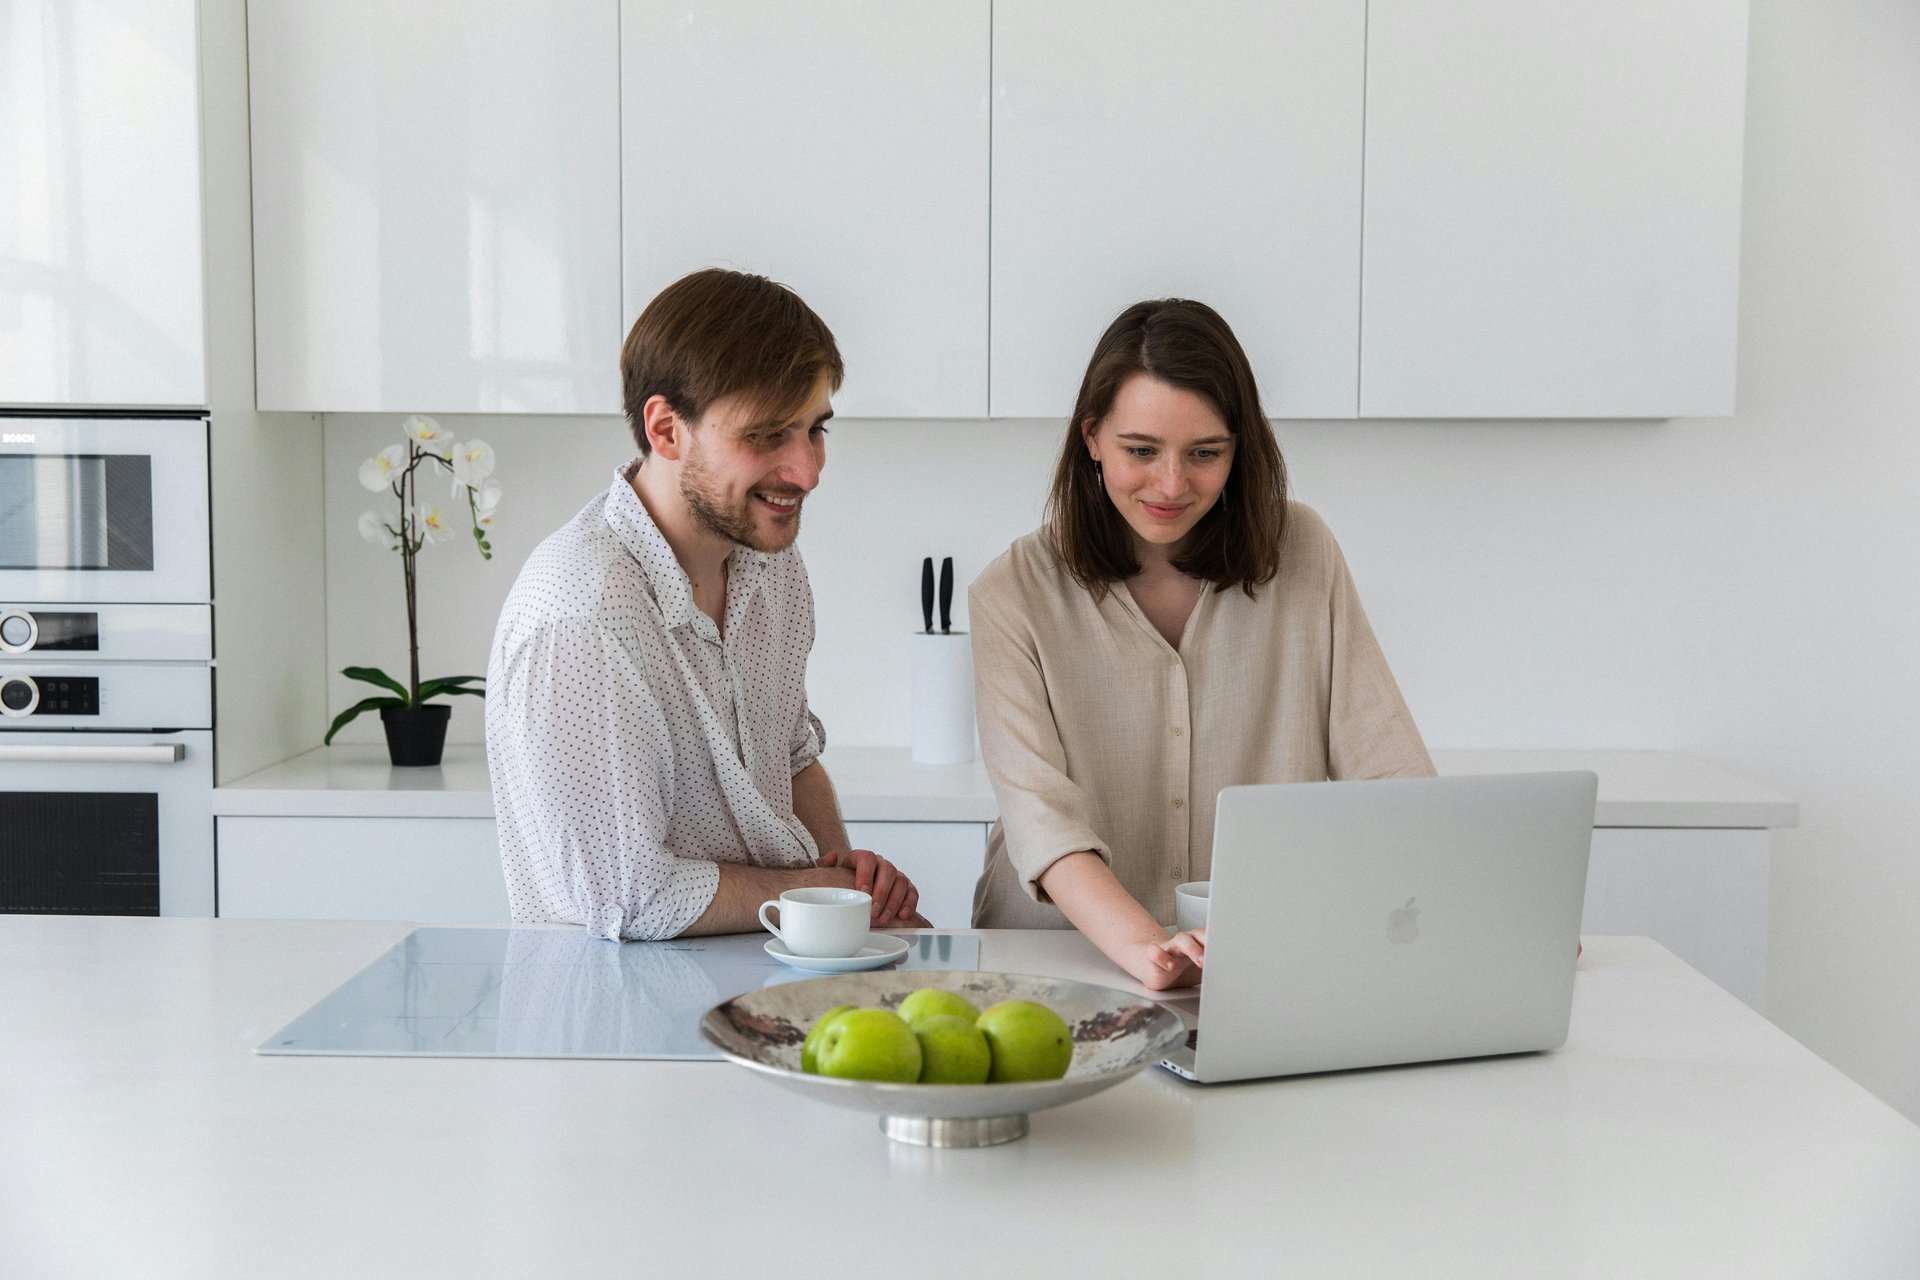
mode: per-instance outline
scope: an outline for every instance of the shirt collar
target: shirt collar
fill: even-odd
[[[703,622],[710,628],[713,622],[692,604],[691,583],[672,548],[634,490],[630,478],[640,459],[617,469],[604,510],[610,529],[639,565],[669,630]],[[770,556],[737,544],[728,561],[728,611],[748,600],[761,584]]]

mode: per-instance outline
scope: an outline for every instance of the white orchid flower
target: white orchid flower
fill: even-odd
[[[369,511],[362,514],[359,520],[359,531],[365,540],[386,550],[391,551],[397,550],[399,546],[398,538],[377,513]]]
[[[430,505],[422,507],[416,512],[415,527],[428,543],[441,543],[453,534],[444,508]]]
[[[402,422],[402,433],[423,452],[444,459],[450,456],[453,444],[451,433],[441,428],[433,418],[422,415],[411,415]]]
[[[389,489],[399,474],[404,471],[408,460],[406,446],[394,445],[384,449],[375,457],[364,462],[359,469],[359,481],[368,491],[381,492]]]
[[[495,465],[495,456],[491,446],[482,441],[474,440],[453,446],[451,462],[455,485],[478,489],[492,472]]]
[[[483,483],[476,492],[473,499],[474,513],[474,523],[484,530],[492,528],[495,524],[497,508],[501,497],[501,486],[495,481],[489,480]]]

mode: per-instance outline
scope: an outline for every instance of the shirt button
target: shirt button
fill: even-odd
[[[1173,736],[1180,737],[1184,735],[1184,728],[1177,726],[1172,729]]]
[[[1177,797],[1172,800],[1172,807],[1175,809],[1179,809],[1183,807],[1183,799]]]

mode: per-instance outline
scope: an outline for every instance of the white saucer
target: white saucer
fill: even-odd
[[[850,957],[838,958],[805,957],[794,955],[778,937],[770,938],[765,944],[765,951],[775,959],[796,969],[820,973],[841,973],[879,968],[896,962],[906,956],[910,948],[907,941],[896,936],[869,932],[860,950]]]

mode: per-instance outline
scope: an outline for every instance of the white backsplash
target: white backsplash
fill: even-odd
[[[1685,747],[1691,720],[1737,718],[1753,677],[1749,636],[1766,623],[1761,599],[1739,586],[1754,574],[1754,538],[1765,537],[1763,510],[1730,487],[1719,497],[1678,492],[1657,477],[1715,467],[1732,429],[1725,423],[1279,423],[1295,494],[1325,514],[1346,551],[1370,616],[1428,741],[1447,747]],[[880,422],[835,421],[822,486],[808,502],[801,538],[816,596],[817,630],[809,692],[835,743],[904,746],[910,741],[908,636],[920,626],[918,588],[922,556],[956,558],[956,627],[966,627],[964,586],[1013,540],[1037,526],[1064,426],[1044,421]],[[419,585],[422,676],[483,673],[498,609],[530,550],[603,488],[635,450],[618,418],[444,417],[459,439],[478,437],[494,445],[504,495],[491,563],[462,539],[422,550]],[[356,484],[358,463],[399,436],[394,415],[330,415],[326,422],[329,705],[336,711],[364,692],[336,672],[364,662],[400,675],[405,665],[405,624],[398,559],[360,540],[355,523],[373,496]],[[457,699],[450,741],[483,740],[479,700]],[[378,741],[378,721],[364,716],[342,739]]]
[[[921,557],[954,555],[957,583],[954,626],[965,627],[964,586],[1014,538],[1036,526],[1060,437],[1058,425],[1032,422],[841,422],[832,423],[823,483],[806,505],[801,539],[816,597],[816,643],[809,676],[811,697],[834,742],[850,745],[905,745],[910,736],[908,636],[920,626],[919,587]],[[483,562],[469,539],[426,547],[418,560],[422,676],[483,673],[497,613],[520,567],[537,542],[573,516],[637,452],[621,420],[611,418],[448,417],[438,419],[461,440],[479,437],[494,446],[503,497],[492,562]],[[329,415],[326,425],[328,646],[330,709],[337,713],[365,688],[336,674],[346,665],[377,665],[404,679],[406,633],[399,559],[361,540],[355,526],[361,511],[384,508],[355,479],[360,462],[400,437],[393,415]],[[483,739],[479,700],[457,699],[449,740],[475,742]],[[378,719],[367,715],[335,741],[379,741]]]

